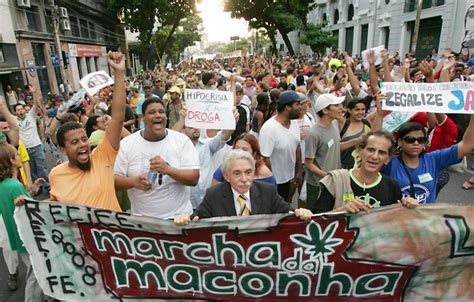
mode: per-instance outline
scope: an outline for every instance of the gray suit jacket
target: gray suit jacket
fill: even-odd
[[[206,218],[228,216],[237,216],[233,194],[229,182],[225,182],[207,189],[206,193],[202,202],[195,211],[193,216],[197,216],[200,218]],[[252,215],[283,213],[288,213],[292,208],[277,192],[273,185],[266,183],[254,181],[250,189],[250,199]]]

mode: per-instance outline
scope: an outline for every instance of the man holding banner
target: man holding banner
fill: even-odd
[[[180,215],[175,218],[175,223],[179,225],[186,225],[192,220],[215,217],[230,216],[244,216],[283,213],[288,213],[291,209],[291,205],[284,200],[278,193],[272,184],[261,182],[254,182],[255,166],[255,160],[249,152],[237,149],[233,149],[226,154],[222,167],[226,182],[219,184],[208,189],[202,202],[192,215]],[[302,220],[308,220],[313,216],[310,210],[301,208],[295,210],[295,215]]]
[[[109,52],[108,57],[109,65],[113,68],[115,77],[115,85],[112,104],[112,117],[106,130],[104,139],[92,152],[86,132],[82,125],[76,122],[68,122],[60,126],[57,133],[57,139],[61,152],[67,155],[68,161],[52,169],[50,174],[51,188],[51,199],[68,203],[85,205],[95,208],[102,208],[121,212],[115,193],[113,173],[113,165],[119,149],[125,110],[125,87],[124,82],[125,60],[122,54],[118,52]]]

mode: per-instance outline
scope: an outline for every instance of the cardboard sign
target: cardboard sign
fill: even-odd
[[[367,58],[370,51],[374,51],[374,53],[376,57],[375,65],[379,65],[382,64],[383,60],[382,56],[381,55],[382,50],[385,49],[384,45],[381,45],[376,47],[364,50],[361,54],[363,63],[364,69],[369,69],[369,65],[370,66]]]
[[[474,114],[474,82],[454,82],[432,83],[413,83],[391,82],[385,82],[380,84],[382,92],[387,97],[382,107],[385,110],[407,112],[424,112],[445,113]]]
[[[22,239],[30,255],[37,279],[46,294],[60,300],[108,301],[134,299],[159,299],[176,298],[242,301],[313,301],[317,300],[338,301],[411,301],[426,297],[435,300],[469,301],[474,298],[471,279],[474,263],[474,243],[470,230],[474,226],[473,205],[460,206],[439,204],[410,210],[398,205],[372,210],[369,214],[317,216],[306,222],[285,214],[209,219],[192,222],[187,227],[178,227],[171,221],[54,202],[27,201],[25,205],[17,209],[15,218]]]
[[[114,84],[114,80],[104,71],[98,71],[86,75],[80,80],[80,84],[90,95],[94,95],[100,91],[100,89],[110,86]]]
[[[234,99],[231,92],[214,90],[204,90],[186,89],[184,92],[184,99],[186,103],[187,113],[185,120],[185,124],[187,127],[191,127],[203,129],[227,129],[234,130],[236,126],[235,118],[232,111],[234,107]]]

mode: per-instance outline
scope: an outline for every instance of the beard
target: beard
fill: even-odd
[[[78,162],[76,162],[76,165],[80,170],[85,171],[85,172],[90,170],[91,168],[91,163],[89,159],[88,161],[84,163]]]
[[[291,120],[299,118],[300,114],[300,111],[291,111],[289,115],[289,117]]]

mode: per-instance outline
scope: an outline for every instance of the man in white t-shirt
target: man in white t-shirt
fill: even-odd
[[[28,113],[26,111],[22,104],[16,104],[14,108],[18,120],[20,139],[24,144],[30,158],[30,170],[32,178],[32,183],[41,177],[46,181],[42,187],[42,188],[49,190],[48,171],[46,164],[45,152],[43,148],[42,142],[38,133],[38,129],[36,120],[37,116],[38,108],[40,105],[40,101],[34,98],[33,105]],[[30,89],[33,93],[33,88]]]
[[[171,218],[179,214],[191,214],[193,210],[190,199],[190,186],[195,186],[199,179],[199,161],[198,154],[190,139],[185,135],[176,131],[165,128],[167,120],[165,108],[161,100],[151,96],[142,104],[143,119],[145,128],[123,139],[120,148],[115,164],[115,185],[117,190],[127,190],[131,205],[131,213],[161,218]]]
[[[291,202],[290,189],[292,180],[298,187],[302,179],[302,164],[300,144],[300,130],[299,125],[296,119],[299,117],[301,108],[300,102],[306,99],[304,96],[299,95],[295,92],[290,90],[280,94],[277,110],[277,115],[272,117],[263,124],[259,134],[259,141],[261,152],[268,166],[270,166],[277,182],[278,188],[278,192],[286,201]]]

